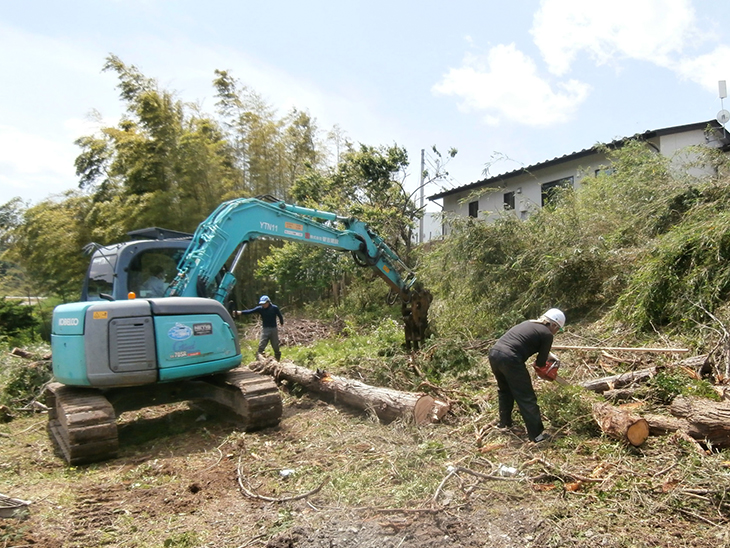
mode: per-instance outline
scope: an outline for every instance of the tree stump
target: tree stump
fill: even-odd
[[[614,438],[637,447],[644,443],[648,437],[650,430],[648,422],[643,418],[630,412],[603,402],[593,404],[592,409],[593,416],[602,431],[610,437]]]
[[[343,403],[354,408],[374,412],[381,421],[390,422],[398,418],[405,418],[419,424],[438,422],[448,411],[449,405],[426,394],[406,392],[385,388],[371,386],[358,381],[332,375],[324,371],[312,371],[289,362],[277,362],[271,358],[252,363],[249,367],[257,371],[271,375],[278,379],[282,378],[297,383],[306,389],[323,395],[337,403]]]

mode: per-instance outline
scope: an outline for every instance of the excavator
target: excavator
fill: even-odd
[[[59,305],[54,309],[51,340],[54,381],[46,388],[46,402],[49,408],[48,433],[62,457],[72,466],[114,458],[119,448],[117,417],[123,412],[179,401],[206,399],[223,405],[240,417],[244,429],[250,431],[278,425],[282,414],[282,399],[273,378],[240,368],[242,357],[236,325],[226,305],[236,281],[234,273],[248,243],[259,238],[302,242],[351,253],[356,264],[370,268],[390,286],[389,304],[400,298],[408,349],[424,340],[431,294],[417,282],[414,274],[375,232],[360,220],[290,204],[268,197],[233,199],[222,204],[191,234],[153,228],[129,233],[134,240],[105,247],[92,244],[86,248],[92,255],[79,302]],[[163,277],[174,272],[174,277],[162,292],[146,282],[148,273]]]

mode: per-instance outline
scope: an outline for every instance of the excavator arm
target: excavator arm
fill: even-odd
[[[222,204],[198,227],[186,252],[178,267],[178,274],[167,289],[167,296],[210,297],[224,304],[235,284],[234,271],[248,243],[259,238],[267,238],[300,242],[350,252],[357,264],[370,268],[388,284],[393,295],[400,297],[406,329],[406,344],[409,349],[411,341],[417,344],[424,339],[427,322],[427,311],[431,301],[431,294],[417,285],[415,275],[378,235],[371,231],[364,222],[332,213],[288,204],[282,201],[270,202],[255,198],[231,200]],[[233,255],[233,260],[226,270],[225,265]],[[343,229],[334,228],[332,224],[339,224]]]

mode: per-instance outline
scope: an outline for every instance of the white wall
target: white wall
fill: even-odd
[[[493,183],[482,188],[483,194],[477,198],[468,191],[443,197],[444,211],[468,217],[468,203],[475,200],[479,201],[479,211],[478,218],[489,221],[493,220],[504,213],[504,194],[508,192],[515,192],[515,208],[512,213],[522,219],[528,218],[530,212],[540,208],[542,203],[542,185],[551,182],[573,176],[573,186],[578,186],[585,177],[593,177],[596,169],[607,164],[606,156],[602,152],[596,154],[560,164],[537,169],[529,173],[520,173],[507,179],[500,183]]]
[[[504,212],[504,193],[515,191],[515,208],[511,213],[523,219],[527,218],[531,211],[541,208],[543,184],[572,176],[574,186],[578,187],[586,177],[594,177],[596,169],[609,163],[604,153],[594,153],[575,160],[569,160],[559,164],[535,168],[531,172],[515,174],[502,181],[496,181],[477,189],[466,190],[443,198],[443,211],[448,214],[456,214],[460,216],[468,216],[469,202],[478,200],[478,219],[492,221]],[[672,164],[679,166],[692,159],[692,153],[686,150],[689,146],[706,145],[715,148],[723,145],[721,129],[707,135],[704,128],[676,133],[656,136],[646,141],[663,155],[672,159]],[[711,166],[705,168],[690,168],[690,175],[712,174]],[[448,225],[445,232],[448,234]]]
[[[440,219],[440,213],[426,212],[423,219],[423,229],[424,235],[423,242],[427,242],[431,240],[437,239],[442,236],[442,227]],[[420,243],[419,232],[419,227],[417,226],[415,233],[415,243]]]

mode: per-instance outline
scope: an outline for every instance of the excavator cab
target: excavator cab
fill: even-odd
[[[127,233],[133,240],[109,246],[89,245],[86,250],[92,254],[82,290],[81,301],[114,300],[126,300],[131,291],[138,297],[145,298],[162,297],[167,286],[177,273],[177,267],[190,243],[192,234],[154,227]],[[151,283],[153,277],[161,282]]]

